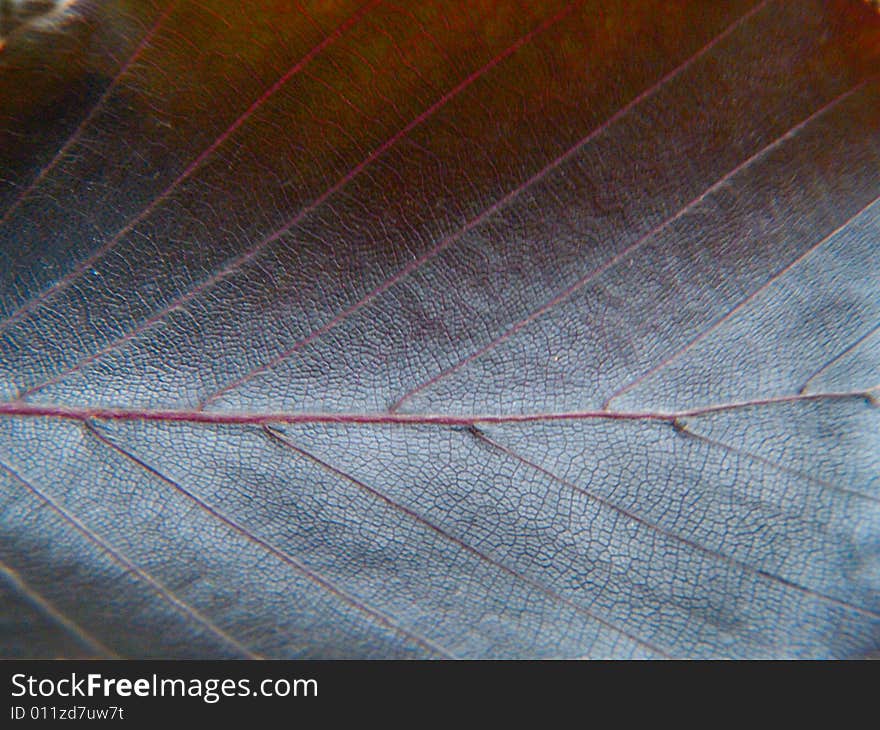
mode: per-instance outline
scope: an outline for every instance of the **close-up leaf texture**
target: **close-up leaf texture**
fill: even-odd
[[[0,1],[0,656],[7,658],[859,658],[880,652],[880,15],[862,0],[587,1],[107,0],[43,2]]]

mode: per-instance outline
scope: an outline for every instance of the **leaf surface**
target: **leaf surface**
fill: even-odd
[[[9,30],[0,62],[0,432],[0,647],[4,656],[469,658],[680,657],[856,657],[880,649],[880,333],[880,76],[880,15],[860,2],[420,2],[108,2],[74,2]]]

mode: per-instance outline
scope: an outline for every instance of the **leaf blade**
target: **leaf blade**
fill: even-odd
[[[272,3],[131,4],[119,0],[104,19],[142,13],[124,42],[105,91],[66,144],[35,153],[0,224],[3,322],[0,355],[1,559],[20,600],[33,588],[77,640],[40,628],[46,644],[134,656],[401,657],[846,657],[875,652],[880,641],[878,462],[875,245],[880,177],[880,81],[874,72],[880,23],[870,10],[849,2],[613,3],[451,5],[321,4],[283,13]],[[30,78],[11,66],[0,68],[2,89]],[[5,133],[27,128],[26,116],[12,117]],[[70,591],[51,584],[56,575],[69,576]]]

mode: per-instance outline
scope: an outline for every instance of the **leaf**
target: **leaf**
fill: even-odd
[[[0,549],[4,656],[237,657],[856,657],[880,649],[880,489],[878,440],[880,163],[880,15],[861,2],[421,2],[112,2],[64,3],[9,32],[0,62],[0,237]]]

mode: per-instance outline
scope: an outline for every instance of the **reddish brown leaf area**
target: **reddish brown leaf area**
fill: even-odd
[[[81,0],[28,15],[22,3],[4,17],[0,94],[0,614],[14,616],[0,641],[5,656],[265,657],[853,657],[880,649],[880,424],[878,420],[880,281],[880,16],[857,0],[688,2],[274,2]]]

